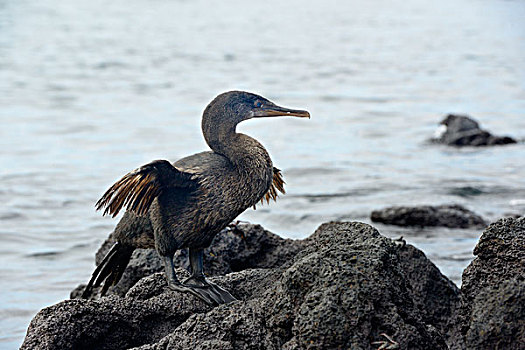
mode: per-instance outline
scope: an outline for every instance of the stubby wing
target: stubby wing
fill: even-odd
[[[162,193],[162,191],[171,186],[190,188],[197,186],[197,182],[192,179],[192,174],[186,173],[177,169],[166,160],[155,160],[127,174],[108,189],[96,204],[96,210],[104,209],[103,215],[111,214],[114,218],[120,211],[124,207],[134,212],[139,215],[145,215],[149,209],[154,199]]]
[[[263,202],[269,203],[271,199],[276,200],[278,196],[278,192],[285,194],[284,184],[285,184],[282,174],[280,169],[274,167],[273,170],[273,178],[272,183],[269,189],[266,193],[261,199],[261,203],[265,203]]]

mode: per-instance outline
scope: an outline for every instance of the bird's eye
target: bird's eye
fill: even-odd
[[[258,100],[259,101],[255,101],[254,106],[258,108],[262,106],[262,102]]]

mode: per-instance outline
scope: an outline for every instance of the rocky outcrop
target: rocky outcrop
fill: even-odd
[[[227,274],[210,278],[231,292],[239,301],[213,308],[189,294],[175,292],[167,288],[163,273],[155,273],[142,278],[121,296],[115,294],[96,300],[67,300],[40,311],[31,322],[22,349],[145,349],[345,349],[447,349],[522,349],[525,339],[525,217],[502,219],[486,228],[474,252],[477,256],[464,272],[461,293],[418,249],[401,241],[394,241],[382,236],[371,226],[361,223],[346,223],[336,222],[324,224],[310,237],[301,241],[284,240],[255,225],[240,225],[237,232],[223,232],[216,243],[215,251],[223,255],[210,255],[213,268]],[[180,267],[176,273],[182,277],[189,273]]]
[[[396,206],[374,211],[371,214],[371,220],[375,222],[380,222],[386,224],[402,226],[418,226],[422,227],[431,226],[440,226],[452,228],[485,227],[486,223],[482,217],[467,209],[459,205],[442,205],[438,206],[416,206],[412,207],[406,206]]]
[[[231,291],[240,301],[212,308],[191,295],[173,291],[167,288],[163,274],[157,273],[143,278],[129,289],[123,297],[113,295],[97,300],[68,300],[42,310],[32,321],[22,349],[98,348],[103,349],[122,349],[136,347],[143,349],[298,349],[306,348],[354,349],[370,349],[382,346],[403,349],[446,349],[448,322],[456,307],[459,299],[458,291],[419,250],[409,245],[399,244],[381,235],[371,226],[361,223],[339,223],[324,224],[309,238],[292,244],[280,239],[274,242],[281,247],[256,254],[245,260],[253,260],[245,270],[228,258],[223,263],[218,255],[217,266],[227,266],[231,270],[242,270],[213,278],[214,282]],[[233,245],[229,252],[223,251],[225,257],[237,258],[242,247]],[[274,241],[270,233],[267,238],[258,238],[258,242]],[[240,235],[239,245],[250,238]],[[273,259],[278,266],[266,266]]]
[[[488,226],[482,235],[474,251],[477,256],[465,270],[463,276],[462,293],[463,305],[457,318],[467,349],[523,349],[525,342],[525,217],[520,218],[508,218],[502,219]]]
[[[517,142],[516,140],[508,136],[496,136],[485,130],[481,129],[477,121],[465,115],[459,115],[449,114],[440,122],[440,128],[432,141],[436,143],[440,143],[451,146],[482,146],[499,145],[512,144]]]
[[[75,299],[65,301],[40,311],[30,324],[22,349],[126,349],[159,341],[193,315],[207,313],[213,308],[188,294],[173,292],[166,287],[165,276],[161,273],[157,273],[140,280],[124,297],[113,295],[96,300]],[[236,298],[250,298],[258,293],[265,287],[265,281],[271,280],[272,270],[253,270],[230,274],[214,281],[231,290],[235,289]],[[190,276],[186,270],[180,269],[176,271],[179,276]]]

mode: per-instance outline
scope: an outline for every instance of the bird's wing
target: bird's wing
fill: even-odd
[[[268,204],[270,200],[271,199],[276,200],[278,196],[278,191],[282,193],[283,194],[285,194],[285,191],[284,186],[285,182],[280,169],[273,167],[273,178],[272,183],[269,189],[266,193],[261,199],[261,204],[262,202],[263,204],[265,200]]]
[[[176,168],[166,160],[155,160],[127,174],[108,189],[95,205],[97,210],[104,208],[103,216],[109,214],[115,217],[124,206],[138,215],[142,215],[146,214],[154,199],[158,196],[168,187],[177,187],[190,189],[198,187],[198,182],[194,179],[194,175],[190,173],[181,171]]]

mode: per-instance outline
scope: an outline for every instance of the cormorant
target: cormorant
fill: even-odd
[[[311,117],[307,111],[283,108],[258,95],[241,91],[230,91],[217,96],[204,110],[202,120],[202,132],[211,151],[198,153],[181,159],[172,164],[165,160],[153,161],[127,174],[109,188],[96,205],[98,210],[104,208],[104,215],[109,214],[115,217],[124,206],[127,210],[115,229],[115,236],[117,241],[94,271],[82,297],[89,298],[95,288],[104,283],[101,292],[102,297],[110,287],[119,281],[131,257],[132,252],[137,248],[155,248],[164,264],[168,286],[173,290],[191,293],[211,305],[231,302],[236,300],[230,293],[205,279],[203,272],[203,249],[210,245],[214,237],[240,214],[260,201],[275,199],[278,191],[284,193],[284,183],[280,171],[274,167],[267,151],[257,140],[244,134],[236,132],[237,123],[253,118],[280,116]],[[173,263],[174,252],[188,247],[191,272],[191,277],[181,283],[175,275]]]

